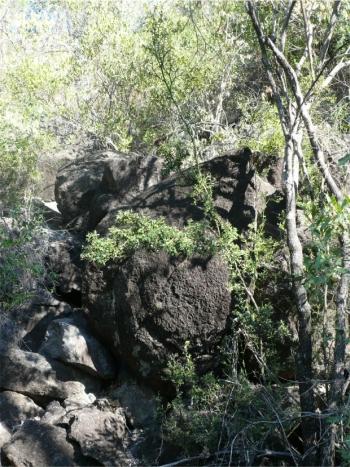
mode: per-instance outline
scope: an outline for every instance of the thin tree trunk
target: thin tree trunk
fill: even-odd
[[[300,403],[302,415],[302,428],[305,451],[311,451],[315,444],[316,434],[316,428],[315,419],[309,414],[313,414],[315,410],[313,385],[312,378],[312,365],[311,308],[307,296],[306,290],[303,284],[303,252],[297,229],[296,210],[299,176],[299,163],[295,147],[295,143],[291,138],[286,141],[285,152],[285,177],[286,215],[287,239],[291,263],[291,270],[293,285],[293,290],[295,297],[298,314],[298,350],[296,366],[297,366],[297,375],[299,383]],[[311,459],[309,456],[307,462],[310,463]]]

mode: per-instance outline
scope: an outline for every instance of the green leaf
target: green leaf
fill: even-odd
[[[343,166],[347,164],[350,160],[350,153],[347,154],[338,160],[338,164],[339,166]]]

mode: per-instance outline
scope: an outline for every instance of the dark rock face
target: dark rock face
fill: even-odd
[[[260,161],[260,170],[256,168],[256,159],[262,157],[247,150],[242,150],[233,154],[216,158],[202,164],[202,170],[210,174],[214,182],[213,193],[215,206],[219,215],[230,222],[240,230],[244,229],[254,220],[256,215],[261,214],[265,210],[267,198],[275,193],[276,189],[268,180],[266,176],[260,175],[264,170],[264,161]],[[193,187],[191,169],[184,172],[182,177],[172,177],[150,188],[137,196],[128,204],[121,205],[120,200],[98,198],[101,209],[107,213],[98,226],[98,231],[105,232],[113,223],[116,215],[120,209],[129,209],[149,215],[153,217],[163,216],[170,224],[181,227],[190,219],[199,220],[203,219],[203,210],[200,205],[194,206],[190,195]]]
[[[47,267],[49,272],[55,275],[54,280],[57,292],[64,295],[81,291],[81,268],[82,264],[80,259],[82,239],[72,233],[65,231],[50,231],[49,239],[49,243],[45,257]]]
[[[171,258],[164,253],[152,253],[139,251],[121,265],[109,265],[101,270],[88,266],[83,274],[83,305],[87,308],[92,324],[104,342],[141,377],[153,382],[161,381],[170,355],[182,352],[186,341],[190,341],[191,351],[197,360],[199,367],[212,366],[215,346],[220,342],[227,326],[231,302],[228,288],[228,273],[223,261],[218,258],[193,258],[185,261]],[[281,167],[278,163],[269,171],[270,161],[246,149],[202,163],[202,170],[212,176],[214,202],[218,213],[241,231],[246,229],[257,216],[266,212],[268,200],[280,193],[281,183]],[[134,197],[128,197],[127,193],[113,189],[121,179],[119,173],[111,170],[111,166],[107,164],[102,178],[105,182],[102,193],[96,193],[90,207],[89,228],[96,228],[103,234],[111,227],[118,212],[128,209],[154,217],[163,216],[172,225],[181,228],[190,220],[200,221],[205,216],[201,204],[194,205],[191,196],[193,184],[193,169],[188,169],[180,176],[174,176],[155,184],[141,192],[132,191]],[[129,177],[125,187],[141,186],[138,182],[130,184]],[[128,169],[128,174],[134,173]]]
[[[85,298],[92,322],[97,330],[110,344],[119,355],[142,377],[154,382],[161,377],[171,354],[182,353],[186,341],[190,342],[191,349],[199,364],[204,362],[210,354],[209,365],[213,363],[214,350],[225,330],[230,312],[231,298],[228,288],[228,269],[219,257],[208,258],[175,259],[163,252],[155,253],[139,251],[122,265],[105,271],[97,271],[90,267],[85,279]]]
[[[157,158],[133,154],[126,154],[108,151],[99,151],[77,160],[59,170],[56,180],[55,192],[58,208],[62,214],[64,223],[79,230],[92,229],[106,213],[103,209],[101,203],[95,201],[102,197],[107,200],[112,199],[118,199],[119,204],[123,204],[137,194],[161,180],[162,161]]]
[[[162,174],[162,160],[155,157],[145,157],[140,155],[109,152],[99,152],[75,161],[60,170],[56,182],[56,197],[59,209],[62,214],[64,222],[70,226],[83,231],[96,229],[104,232],[113,224],[115,216],[120,209],[130,209],[153,216],[164,216],[173,225],[182,226],[190,219],[199,220],[203,218],[203,209],[199,206],[194,206],[190,196],[193,184],[191,177],[191,169],[185,170],[182,176],[174,176],[164,180]],[[205,162],[201,166],[203,171],[210,173],[214,181],[214,200],[218,213],[239,229],[245,229],[254,218],[265,210],[267,199],[281,188],[281,167],[278,160],[270,171],[266,170],[270,161],[264,160],[264,156],[246,149]]]

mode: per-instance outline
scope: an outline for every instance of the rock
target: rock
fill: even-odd
[[[56,425],[60,424],[60,425],[64,424],[69,425],[69,417],[67,417],[67,410],[61,405],[59,401],[52,401],[47,405],[46,410],[44,414],[41,419],[41,422]]]
[[[7,429],[12,430],[27,419],[33,419],[36,417],[41,417],[45,411],[40,407],[30,398],[21,394],[11,391],[4,391],[0,393],[0,423],[6,426]]]
[[[127,451],[127,431],[125,418],[121,409],[101,408],[94,406],[89,406],[71,413],[72,419],[69,436],[69,439],[78,443],[83,454],[96,460],[104,465],[113,466],[121,466],[133,465],[133,460]]]
[[[69,304],[58,300],[46,292],[42,293],[39,292],[32,298],[30,302],[13,315],[13,318],[20,330],[21,340],[21,344],[24,350],[36,352],[40,346],[45,336],[46,330],[51,321],[58,318],[61,318],[72,315],[73,310]]]
[[[55,231],[51,230],[49,234],[49,242],[45,258],[46,265],[49,272],[54,274],[54,282],[55,288],[58,294],[65,295],[81,291],[81,271],[82,263],[80,258],[82,243],[81,239],[76,235],[65,230]]]
[[[87,324],[83,318],[75,315],[73,317],[60,319],[52,321],[48,327],[45,339],[39,350],[40,353],[48,357],[62,361],[63,363],[75,366],[95,376],[105,379],[113,379],[116,375],[116,371],[115,364],[107,349],[90,334],[87,328]]]
[[[263,160],[263,156],[248,150],[242,150],[229,155],[216,158],[201,164],[202,171],[210,174],[214,182],[213,187],[214,203],[218,213],[221,217],[229,221],[240,230],[244,230],[257,216],[265,211],[267,199],[276,193],[276,189],[263,174],[268,162]],[[190,220],[201,220],[204,216],[204,210],[200,204],[194,205],[191,196],[193,188],[193,169],[189,169],[179,176],[174,176],[153,186],[137,196],[131,202],[122,204],[118,200],[98,198],[99,210],[108,212],[98,225],[97,230],[104,233],[112,225],[118,212],[123,209],[130,209],[137,212],[141,212],[152,217],[164,216],[171,225],[181,227]],[[96,227],[91,224],[91,229]],[[260,159],[257,165],[256,159]]]
[[[231,295],[228,289],[229,274],[227,267],[219,257],[205,258],[193,258],[184,260],[172,258],[164,252],[153,253],[138,251],[121,266],[113,265],[101,270],[89,265],[84,282],[85,298],[90,318],[95,328],[105,342],[142,377],[147,379],[154,385],[163,374],[171,355],[183,352],[186,341],[190,341],[190,349],[199,364],[203,364],[209,355],[208,366],[212,366],[215,359],[215,350],[226,328],[231,309]]]
[[[33,206],[36,210],[40,214],[47,225],[51,228],[58,229],[62,227],[62,216],[57,207],[57,203],[53,201],[51,202],[46,202],[39,198],[34,198],[32,201]]]
[[[154,157],[145,157],[141,155],[107,151],[97,151],[75,161],[61,169],[58,173],[56,181],[55,191],[58,208],[62,214],[64,222],[71,227],[82,230],[93,228],[91,222],[95,224],[107,213],[96,206],[95,200],[102,196],[109,198],[109,194],[121,204],[153,184],[159,182],[162,177],[161,173],[162,161]]]
[[[22,346],[24,350],[36,351],[40,345],[45,335],[46,329],[49,323],[54,319],[72,314],[72,309],[67,303],[58,301],[51,294],[44,290],[39,289],[26,303],[8,312],[0,310],[0,352],[6,352],[6,350],[13,347]]]
[[[3,424],[0,420],[0,452],[1,454],[1,449],[3,445],[7,443],[11,438],[12,435],[10,431],[6,426],[7,425]]]
[[[68,164],[72,162],[78,156],[74,150],[67,149],[63,149],[65,150],[56,151],[53,153],[46,153],[39,155],[38,166],[41,176],[38,181],[37,192],[40,197],[46,201],[54,201],[54,192],[56,176],[59,169]]]
[[[119,402],[123,409],[128,421],[128,424],[135,428],[142,428],[151,427],[156,421],[159,405],[153,392],[148,388],[142,387],[134,381],[126,381],[120,386],[114,389],[111,393],[111,397]]]
[[[77,464],[74,461],[74,448],[66,439],[66,432],[63,428],[32,420],[26,420],[23,424],[16,432],[8,443],[3,446],[2,453],[9,465],[16,467],[58,466],[73,466]]]
[[[35,399],[37,398],[68,399],[83,401],[90,403],[91,399],[85,391],[86,383],[84,384],[76,380],[79,379],[75,374],[69,374],[68,370],[61,365],[56,364],[54,368],[46,358],[39,354],[31,352],[27,352],[14,348],[0,354],[0,388],[22,393]]]

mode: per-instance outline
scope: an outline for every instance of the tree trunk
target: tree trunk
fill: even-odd
[[[312,378],[312,349],[311,326],[311,308],[307,297],[307,293],[303,283],[303,255],[302,246],[297,232],[296,207],[298,189],[299,169],[299,163],[292,138],[286,141],[285,152],[285,182],[287,239],[291,263],[291,272],[298,316],[298,349],[296,367],[299,386],[301,413],[301,421],[304,443],[306,452],[311,452],[315,444],[316,434],[316,425],[313,416],[315,410],[313,385]],[[307,455],[307,462],[310,463],[311,458]]]

